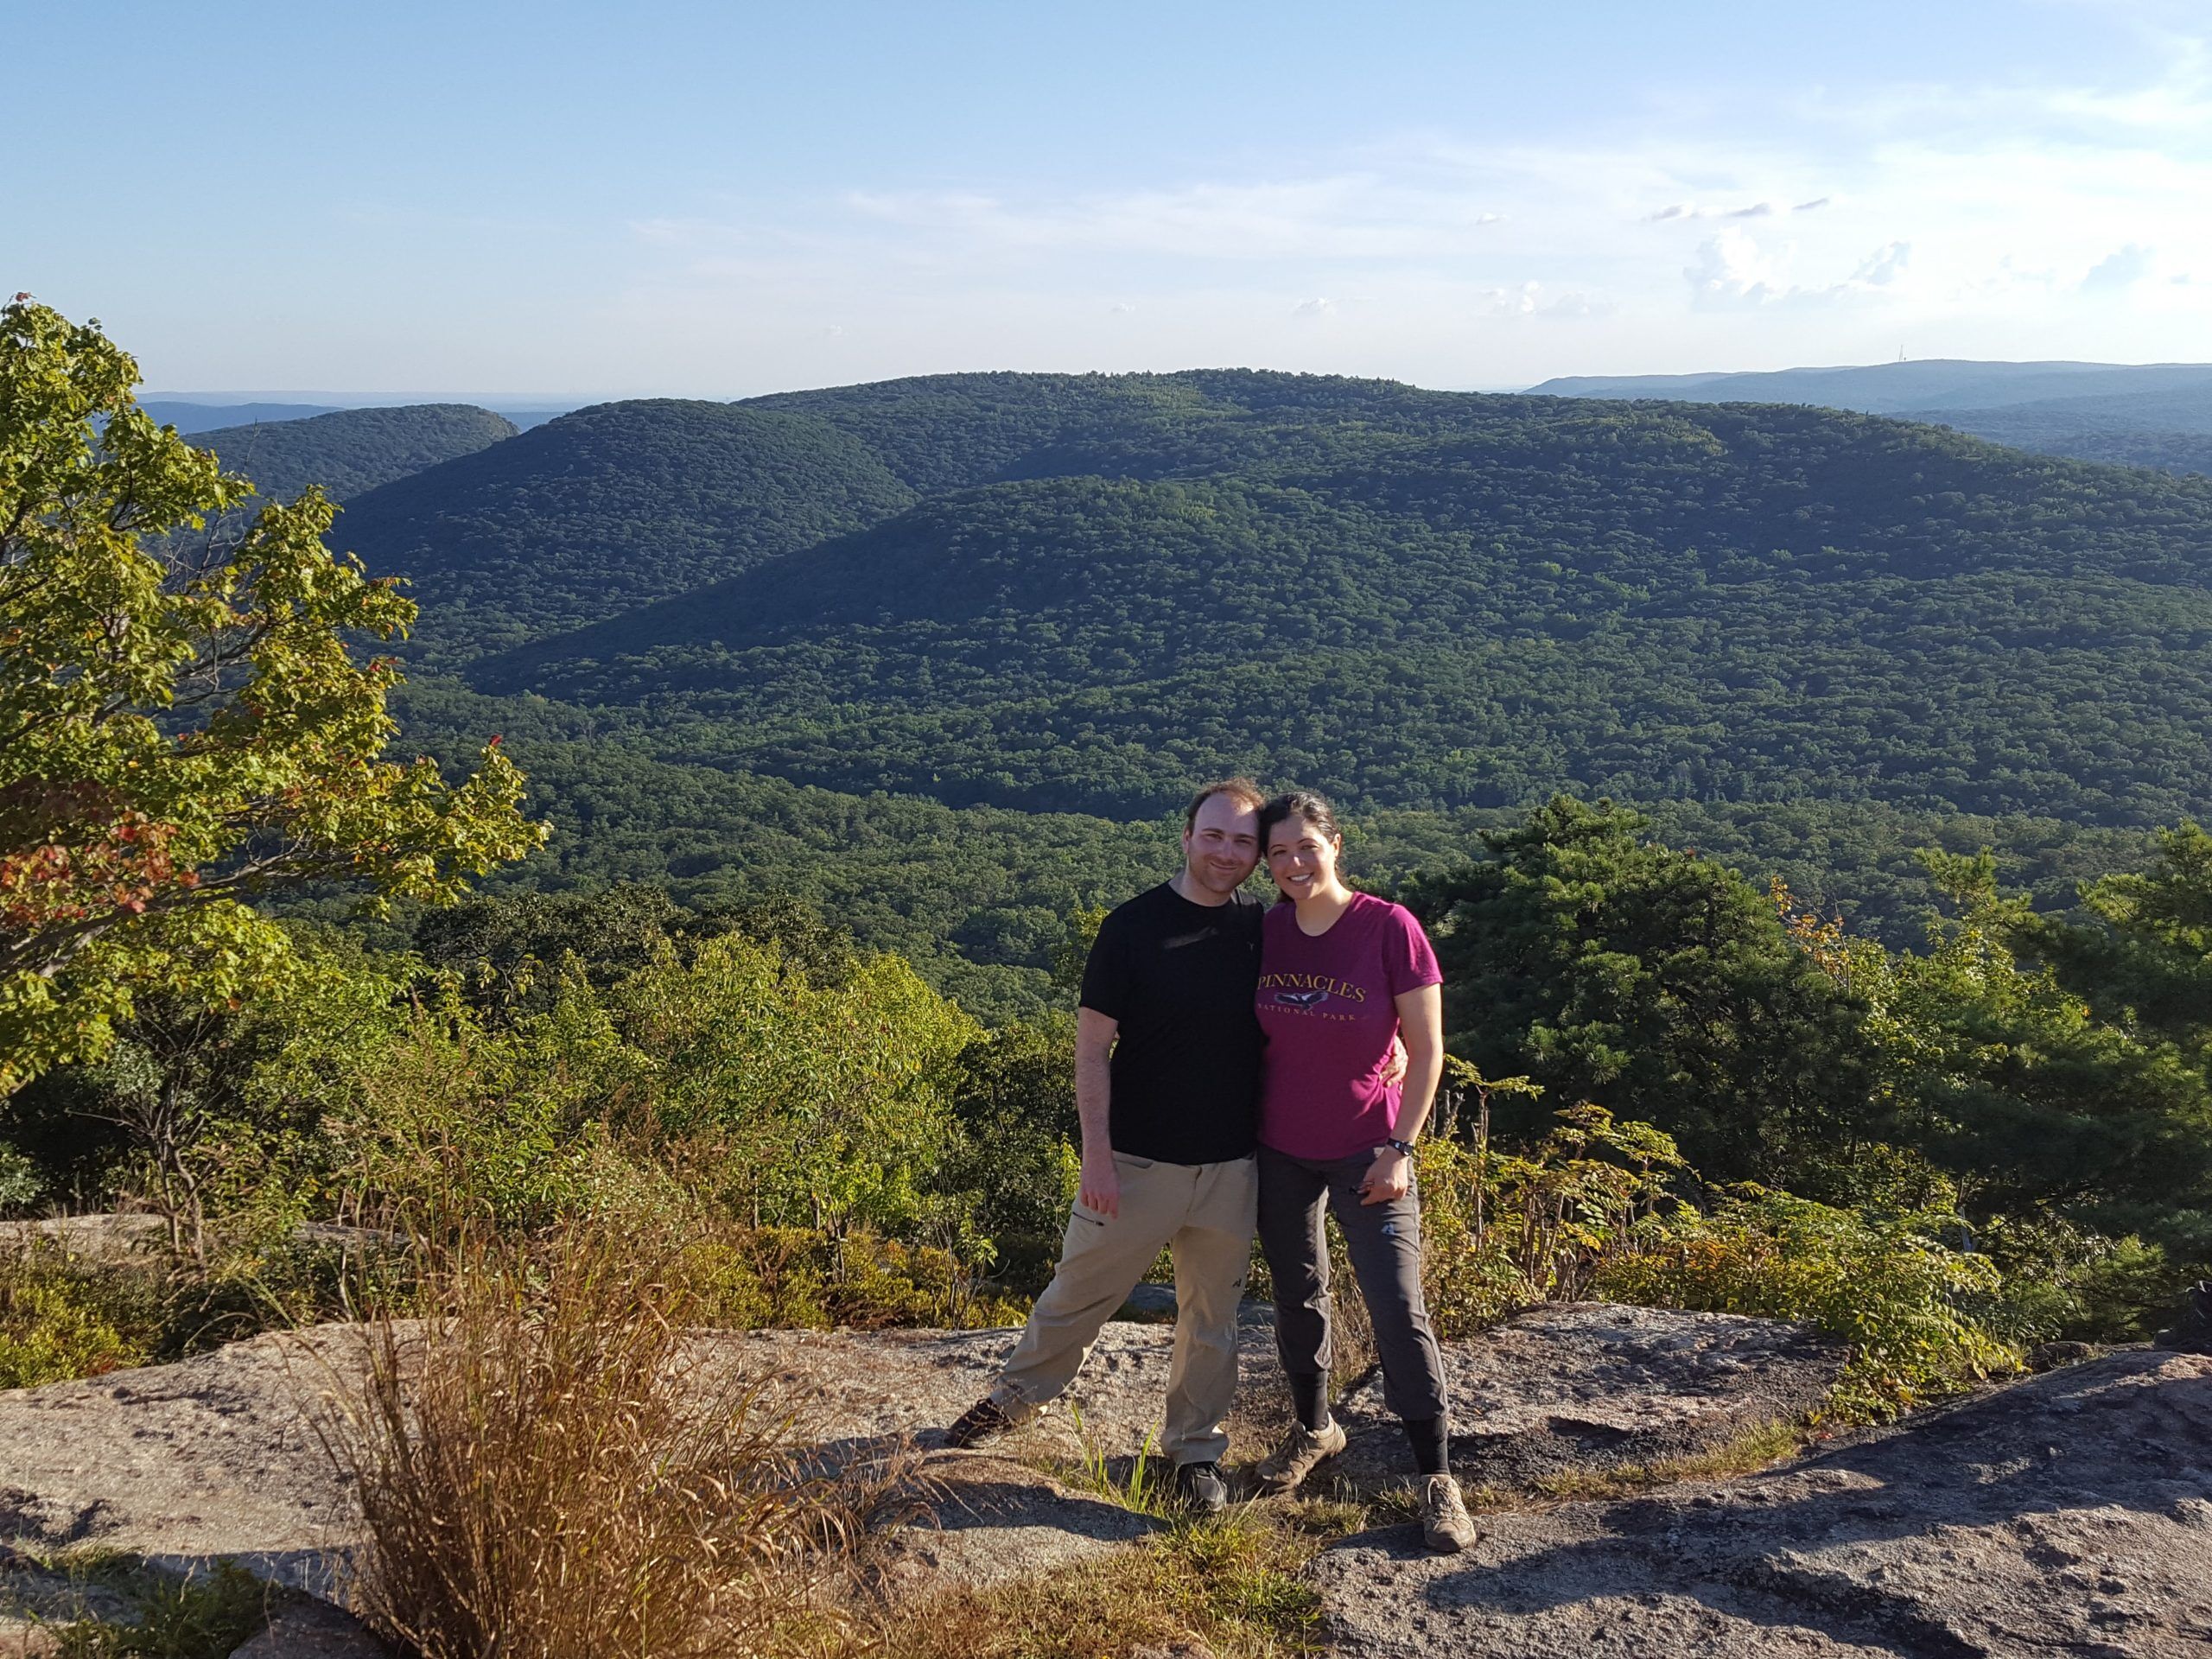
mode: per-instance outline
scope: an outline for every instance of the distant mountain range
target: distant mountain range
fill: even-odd
[[[309,484],[319,484],[334,500],[345,500],[432,466],[478,451],[516,435],[517,426],[493,411],[466,405],[428,404],[330,411],[300,419],[235,425],[188,434],[195,448],[213,449],[227,470],[242,473],[255,482],[263,498],[290,500]]]
[[[272,401],[199,401],[157,395],[142,401],[139,406],[158,423],[175,426],[180,434],[189,436],[201,432],[258,423],[287,423],[346,410],[389,408],[480,405],[426,404],[403,405],[373,402],[348,402],[313,404]],[[527,429],[582,405],[564,403],[557,405],[502,407],[495,411],[518,429]]]
[[[2212,474],[2212,365],[2180,364],[2125,365],[2063,362],[2020,363],[1936,359],[1860,366],[1669,376],[1558,378],[1531,389],[1537,395],[1693,402],[1804,404],[1897,416],[1953,427],[1996,442],[2048,454],[2183,473]]]
[[[1325,377],[1219,372],[1136,376],[952,375],[719,404],[664,400],[599,405],[354,499],[336,535],[378,570],[409,575],[425,607],[417,658],[499,696],[537,695],[637,735],[658,755],[841,789],[1128,817],[1156,812],[1200,777],[1230,769],[1303,780],[1372,807],[1510,807],[1567,787],[1640,799],[1873,801],[1916,810],[2046,814],[2086,823],[2145,823],[2212,804],[2212,485],[2036,457],[1929,426],[1826,409],[1474,396]]]
[[[337,406],[260,402],[230,404],[201,404],[161,399],[142,402],[140,408],[159,424],[175,426],[180,434],[189,436],[200,432],[259,423],[287,423],[336,412]]]
[[[1160,814],[1197,779],[1236,769],[1332,790],[1355,814],[1359,869],[1422,868],[1556,789],[1636,800],[1683,838],[1910,938],[1929,891],[1911,849],[1993,843],[2046,896],[2123,855],[2128,830],[2212,806],[2212,481],[2038,456],[1928,424],[1814,406],[1436,393],[1384,382],[1225,371],[1165,375],[935,377],[720,404],[654,399],[593,406],[519,434],[484,409],[365,410],[199,435],[276,495],[317,479],[346,500],[332,540],[410,583],[423,607],[404,709],[409,743],[457,761],[501,732],[561,836],[505,881],[666,880],[695,898],[804,891],[970,996],[1038,999],[1066,906],[1128,891],[1150,867],[1128,825]],[[1910,389],[1983,399],[1957,418],[2020,426],[2099,413],[2191,419],[2188,376],[2156,389],[2025,397],[2038,379],[2104,371],[2022,365],[2034,372]]]

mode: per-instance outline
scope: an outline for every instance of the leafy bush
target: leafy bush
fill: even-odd
[[[1686,1209],[1643,1223],[1631,1240],[1606,1261],[1594,1280],[1599,1294],[1624,1301],[1808,1322],[1852,1344],[1853,1356],[1829,1408],[1847,1418],[1885,1419],[2017,1365],[2017,1353],[1974,1318],[1969,1308],[2000,1290],[2002,1277],[1991,1260],[1947,1248],[1936,1236],[1941,1228],[1958,1232],[1956,1218],[1921,1215],[1888,1217],[1839,1209],[1749,1185],[1723,1196],[1709,1214]]]
[[[15,1146],[0,1142],[0,1211],[19,1211],[40,1197],[47,1184],[34,1161]]]
[[[450,982],[391,1040],[361,1058],[346,1110],[333,1119],[361,1205],[434,1229],[465,1217],[512,1229],[543,1229],[575,1215],[699,1203],[750,1224],[964,1236],[965,1205],[931,1192],[930,1174],[958,1134],[945,1098],[954,1059],[976,1033],[974,1023],[894,957],[864,958],[842,986],[819,987],[789,964],[779,944],[733,933],[702,943],[689,962],[665,947],[646,965],[602,992],[571,964],[547,1008],[494,1025]]]
[[[2120,1342],[2146,1339],[2165,1321],[2185,1285],[2207,1275],[2203,1266],[2172,1260],[2163,1248],[2133,1236],[2110,1238],[2082,1231],[2058,1219],[2044,1218],[2020,1222],[1998,1221],[1985,1230],[1977,1242],[2002,1270],[2004,1287],[1979,1309],[1981,1320],[2010,1341],[2024,1345],[2052,1339]]]
[[[878,1328],[888,1326],[968,1327],[1018,1324],[1027,1316],[1024,1306],[979,1291],[971,1269],[951,1252],[854,1232],[835,1236],[815,1230],[731,1228],[686,1243],[671,1260],[669,1271],[683,1282],[700,1324],[723,1328]]]
[[[44,1239],[0,1252],[0,1388],[23,1388],[142,1364],[148,1356],[158,1320],[158,1302],[143,1276],[89,1263]]]
[[[990,1242],[995,1267],[1007,1282],[1039,1290],[1055,1265],[1071,1197],[1066,1173],[1080,1137],[1074,1094],[1073,1020],[1064,1014],[981,1034],[963,1049],[955,1065],[950,1092],[952,1110],[962,1133],[938,1168],[934,1184],[940,1191],[972,1198],[976,1230]]]
[[[1479,1135],[1474,1147],[1434,1138],[1420,1148],[1427,1290],[1440,1335],[1465,1336],[1539,1302],[1595,1296],[1624,1302],[1804,1321],[1850,1342],[1853,1356],[1829,1408],[1850,1418],[1886,1418],[2018,1363],[2000,1309],[2005,1281],[1991,1258],[1947,1247],[1938,1235],[1961,1236],[1961,1224],[1949,1214],[1838,1208],[1755,1186],[1721,1190],[1703,1210],[1681,1196],[1695,1180],[1669,1138],[1644,1124],[1616,1122],[1602,1108],[1586,1103],[1555,1113],[1558,1127],[1523,1154],[1497,1154]]]
[[[1472,1148],[1442,1138],[1429,1138],[1419,1148],[1427,1291],[1440,1335],[1469,1335],[1525,1306],[1585,1295],[1607,1256],[1624,1243],[1638,1218],[1648,1215],[1683,1160],[1670,1138],[1644,1124],[1617,1122],[1604,1108],[1586,1103],[1556,1113],[1557,1126],[1524,1155],[1495,1152],[1482,1136]]]

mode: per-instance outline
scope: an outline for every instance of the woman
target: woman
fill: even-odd
[[[1274,1283],[1279,1349],[1297,1419],[1281,1447],[1255,1470],[1264,1491],[1292,1492],[1319,1462],[1344,1449],[1345,1432],[1330,1417],[1331,1308],[1324,1204],[1336,1216],[1372,1321],[1389,1406],[1402,1420],[1421,1485],[1424,1541],[1440,1552],[1466,1549],[1477,1536],[1450,1469],[1445,1381],[1421,1288],[1419,1209],[1410,1154],[1432,1106],[1442,1067],[1440,971],[1425,932],[1404,907],[1346,888],[1337,872],[1343,837],[1328,802],[1303,791],[1271,800],[1260,815],[1260,836],[1270,874],[1285,899],[1265,916],[1256,1012],[1267,1035],[1259,1133],[1259,1235]],[[1389,1082],[1393,1040],[1402,1031],[1408,1055],[1402,1084]]]

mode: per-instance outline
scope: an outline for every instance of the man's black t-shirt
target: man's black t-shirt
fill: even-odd
[[[1086,963],[1080,1004],[1118,1021],[1118,1040],[1110,1061],[1110,1142],[1115,1150],[1128,1155],[1181,1164],[1214,1163],[1254,1154],[1263,1037],[1255,1011],[1264,904],[1240,893],[1221,906],[1194,905],[1165,883],[1120,906],[1104,919]]]

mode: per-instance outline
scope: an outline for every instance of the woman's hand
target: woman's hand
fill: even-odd
[[[1385,1146],[1376,1150],[1373,1160],[1358,1189],[1363,1206],[1390,1202],[1405,1196],[1412,1185],[1412,1168],[1410,1158],[1395,1147]]]

